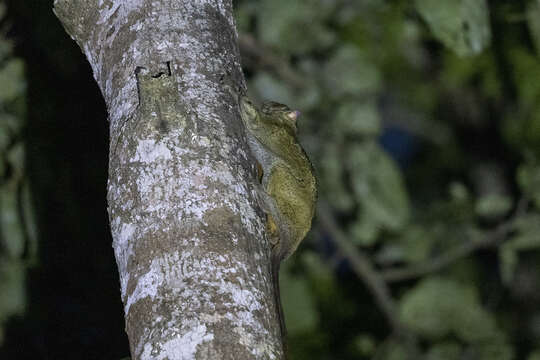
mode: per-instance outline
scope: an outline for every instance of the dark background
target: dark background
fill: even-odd
[[[24,318],[14,318],[8,323],[5,342],[0,349],[0,359],[118,359],[129,353],[118,281],[107,218],[106,191],[108,156],[108,125],[105,105],[88,64],[76,43],[68,37],[53,13],[51,1],[16,1],[6,1],[8,7],[7,18],[3,21],[9,29],[8,35],[15,43],[15,55],[25,60],[27,81],[27,115],[26,120],[27,172],[34,198],[39,231],[39,265],[30,271],[27,278],[28,308]]]

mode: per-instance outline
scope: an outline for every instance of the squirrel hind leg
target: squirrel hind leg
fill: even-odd
[[[270,241],[274,248],[274,252],[280,252],[284,247],[281,245],[290,243],[291,234],[286,222],[283,218],[283,216],[279,211],[275,200],[262,189],[262,187],[259,187],[257,193],[259,199],[259,203],[262,209],[267,214],[267,223],[266,227],[269,235],[270,235]]]

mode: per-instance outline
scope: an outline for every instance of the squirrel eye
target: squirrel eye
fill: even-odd
[[[251,116],[255,116],[257,112],[257,111],[254,105],[250,100],[246,99],[242,99],[241,105],[245,112],[247,113]]]

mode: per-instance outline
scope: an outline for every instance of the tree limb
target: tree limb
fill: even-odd
[[[507,235],[511,231],[514,221],[526,211],[528,201],[524,197],[519,201],[513,216],[506,221],[500,224],[493,230],[489,232],[483,239],[476,241],[468,241],[448,250],[442,254],[432,259],[427,260],[419,264],[397,269],[390,269],[382,271],[381,276],[387,282],[396,282],[408,280],[416,278],[439,271],[461,259],[465,258],[480,249],[498,246],[502,242],[506,239]]]
[[[132,359],[280,359],[283,352],[272,284],[270,246],[265,236],[265,222],[255,197],[255,169],[245,139],[236,97],[228,90],[246,91],[241,68],[231,0],[168,1],[162,0],[56,0],[55,11],[70,36],[75,39],[88,60],[107,106],[110,124],[110,149],[108,194],[109,214],[114,250],[119,272],[126,324]]]
[[[389,289],[383,280],[373,267],[368,257],[359,249],[352,245],[343,233],[338,227],[328,206],[325,201],[319,199],[317,214],[320,222],[324,228],[330,235],[332,240],[336,245],[343,257],[347,259],[356,275],[362,280],[373,295],[379,307],[385,316],[391,328],[397,333],[403,333],[403,327],[398,318],[396,307]]]

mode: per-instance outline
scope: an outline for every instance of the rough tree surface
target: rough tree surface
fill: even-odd
[[[255,202],[253,162],[247,150],[239,116],[237,100],[227,89],[244,86],[239,60],[231,0],[164,1],[136,0],[56,0],[55,11],[67,31],[84,52],[107,104],[110,124],[110,156],[108,198],[113,244],[121,280],[121,291],[132,359],[278,359],[283,357],[270,276],[270,249],[265,239],[263,218]]]

